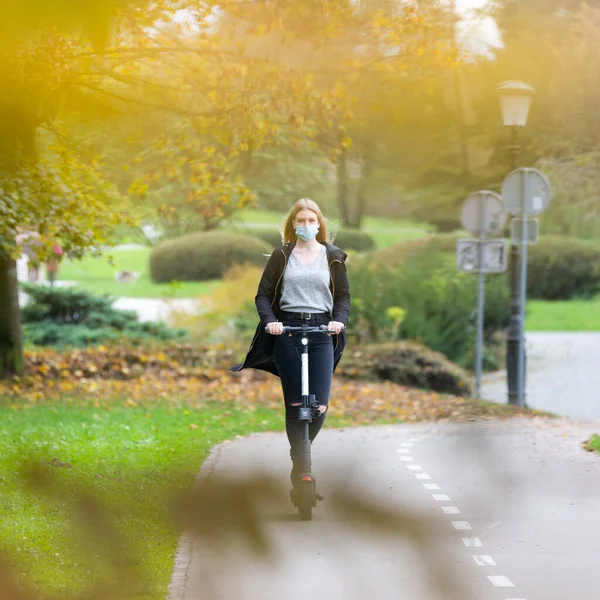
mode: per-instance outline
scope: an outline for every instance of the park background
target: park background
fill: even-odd
[[[226,368],[242,359],[257,322],[253,299],[266,257],[280,241],[280,226],[288,207],[301,196],[316,199],[330,221],[335,243],[347,251],[352,297],[352,336],[334,388],[335,405],[328,426],[503,417],[530,412],[470,399],[475,338],[476,281],[455,267],[454,249],[461,232],[460,205],[476,189],[498,190],[511,167],[510,136],[503,127],[495,88],[500,81],[518,78],[536,87],[528,125],[519,133],[520,164],[541,168],[553,184],[553,201],[541,219],[541,242],[529,251],[527,331],[597,331],[600,327],[600,205],[598,201],[597,40],[600,12],[586,3],[531,0],[496,2],[455,12],[453,2],[224,2],[120,2],[67,12],[63,2],[29,2],[2,8],[1,154],[0,291],[0,379],[3,503],[2,538],[6,540],[10,563],[39,594],[76,594],[113,576],[106,548],[91,547],[86,555],[71,528],[78,509],[76,489],[93,489],[142,559],[142,597],[165,597],[179,530],[158,516],[168,495],[187,488],[209,447],[238,435],[283,428],[277,380],[259,373],[230,374]],[[506,274],[487,277],[484,364],[487,371],[502,369],[510,300]],[[28,284],[18,232],[38,232],[42,264],[58,241],[64,252],[55,286]],[[25,476],[33,466],[52,478],[50,486],[33,489]],[[116,281],[128,271],[131,283]]]

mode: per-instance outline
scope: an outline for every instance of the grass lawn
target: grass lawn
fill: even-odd
[[[385,248],[402,241],[421,238],[427,235],[427,226],[403,220],[371,217],[366,217],[363,222],[362,230],[370,234],[374,239],[378,249]],[[258,226],[265,226],[272,225],[276,227],[280,226],[286,214],[266,211],[247,210],[239,212],[236,216],[236,223]]]
[[[531,300],[527,302],[526,327],[528,331],[600,331],[600,295],[594,299],[589,300],[545,301]]]
[[[86,489],[99,499],[105,512],[123,538],[127,548],[141,561],[134,569],[125,565],[128,590],[116,589],[101,596],[145,600],[165,600],[179,535],[163,516],[168,500],[191,484],[210,446],[247,433],[283,428],[281,412],[258,407],[248,408],[230,404],[210,404],[195,408],[164,403],[130,407],[119,405],[76,405],[72,403],[16,405],[0,398],[0,446],[2,450],[0,457],[0,538],[16,573],[29,585],[34,586],[41,597],[71,598],[103,580],[114,585],[116,574],[110,567],[109,552],[103,534],[109,530],[105,526],[91,535],[78,520],[75,498],[77,490]],[[60,461],[59,467],[47,465],[43,470],[51,476],[47,489],[29,490],[19,473],[20,466],[29,460]]]
[[[58,275],[59,280],[77,281],[80,287],[95,293],[107,293],[118,297],[155,298],[173,297],[178,298],[189,298],[208,293],[219,283],[214,281],[204,282],[182,282],[176,285],[164,284],[156,284],[151,281],[149,274],[149,264],[150,248],[145,248],[136,249],[108,250],[104,256],[96,258],[88,255],[81,260],[66,260],[61,263]],[[132,284],[122,284],[115,282],[115,271],[130,270],[141,274],[136,283]],[[113,258],[113,265],[107,260],[110,254]]]
[[[591,451],[596,451],[594,452],[600,453],[600,435],[593,435],[591,439],[586,442],[585,446],[586,448]]]

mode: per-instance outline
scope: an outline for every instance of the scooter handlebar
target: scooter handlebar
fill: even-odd
[[[329,333],[328,326],[324,324],[323,325],[310,327],[305,328],[301,326],[283,326],[283,334],[296,332],[303,333]],[[269,334],[268,326],[265,327],[265,332]]]

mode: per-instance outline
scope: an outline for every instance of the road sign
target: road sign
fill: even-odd
[[[514,216],[529,215],[536,215],[542,213],[548,205],[552,194],[550,182],[545,175],[536,169],[528,168],[520,168],[510,173],[504,181],[502,189],[502,198],[506,212]]]
[[[470,234],[474,236],[490,235],[495,236],[503,232],[506,222],[507,216],[504,207],[503,201],[500,195],[496,193],[488,191],[481,191],[473,194],[465,201],[462,207],[461,219],[461,223]]]
[[[539,241],[539,219],[525,218],[525,232],[524,243],[530,245],[536,245]],[[523,235],[522,231],[523,225],[523,219],[519,217],[512,218],[511,227],[511,244],[518,246],[522,244],[522,239]]]
[[[506,271],[508,263],[507,244],[505,240],[486,240],[482,242],[478,239],[461,239],[457,241],[456,259],[458,268],[462,271],[476,273],[501,273]],[[482,244],[482,266],[480,269],[480,244]]]

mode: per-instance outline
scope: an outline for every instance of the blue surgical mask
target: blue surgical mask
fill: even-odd
[[[317,234],[319,230],[319,225],[309,225],[307,226],[296,226],[295,231],[299,238],[305,241],[309,241],[313,239]]]

